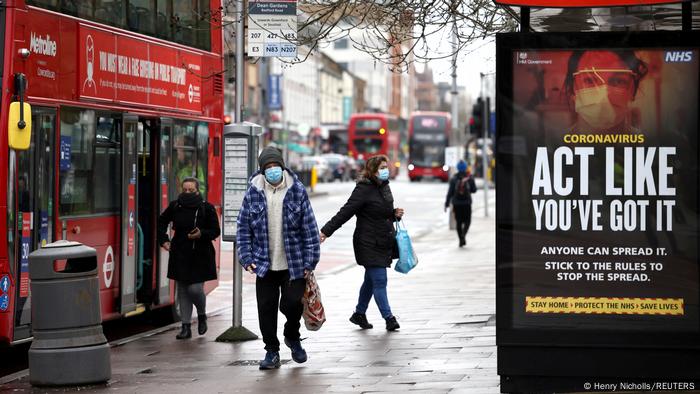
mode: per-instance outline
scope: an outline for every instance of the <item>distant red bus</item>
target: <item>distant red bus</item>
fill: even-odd
[[[400,166],[399,151],[400,153],[400,125],[397,118],[392,115],[381,113],[360,113],[351,115],[348,126],[348,153],[360,163],[362,163],[372,156],[381,154],[387,156],[390,161],[391,177],[395,177],[398,173]]]
[[[219,18],[201,18],[218,13],[222,0],[156,1],[112,1],[9,0],[3,4],[0,20],[4,50],[0,52],[3,68],[0,119],[0,160],[10,165],[0,166],[0,181],[9,187],[0,196],[0,231],[8,236],[0,245],[0,344],[32,339],[28,255],[45,244],[64,239],[80,242],[97,250],[101,313],[104,321],[174,304],[174,285],[167,277],[167,254],[156,243],[157,215],[178,195],[180,182],[189,175],[200,179],[203,193],[220,213],[222,192],[220,151],[223,123],[223,40]],[[31,145],[26,151],[8,148],[8,109],[20,91],[21,79],[27,80],[24,101],[31,105],[31,112],[24,115],[31,122]],[[206,284],[207,292],[218,286],[217,280]]]
[[[448,146],[451,126],[451,117],[449,113],[443,112],[414,112],[410,117],[408,126],[409,148],[408,174],[411,181],[416,181],[425,178],[437,178],[447,183],[449,177],[449,169],[445,164],[445,150]]]

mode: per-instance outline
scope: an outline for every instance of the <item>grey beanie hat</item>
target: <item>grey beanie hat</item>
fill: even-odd
[[[263,149],[258,158],[259,167],[262,169],[269,163],[277,163],[284,167],[284,162],[282,154],[282,151],[275,147],[268,146]]]

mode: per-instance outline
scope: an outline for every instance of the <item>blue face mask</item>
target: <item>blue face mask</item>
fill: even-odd
[[[389,179],[390,173],[388,168],[386,169],[380,169],[378,172],[378,179],[382,181],[385,181]]]
[[[279,183],[281,181],[283,173],[282,168],[278,166],[277,166],[266,169],[264,172],[266,180],[270,183],[273,184]]]

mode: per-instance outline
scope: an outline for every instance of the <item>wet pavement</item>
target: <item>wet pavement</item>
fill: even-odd
[[[353,227],[348,225],[322,245],[322,259],[317,271],[322,297],[328,320],[319,332],[310,332],[302,328],[303,345],[309,354],[309,360],[303,364],[293,363],[288,349],[283,345],[280,353],[283,363],[280,370],[260,371],[257,364],[264,355],[262,339],[232,344],[215,342],[215,338],[231,326],[231,281],[222,281],[220,286],[209,298],[210,317],[208,334],[183,341],[175,341],[176,327],[111,348],[112,379],[104,385],[50,389],[30,387],[26,376],[0,386],[1,392],[80,392],[169,393],[269,393],[273,392],[298,393],[349,392],[499,393],[499,379],[496,371],[494,261],[495,236],[492,199],[489,218],[484,218],[481,194],[476,198],[472,225],[466,248],[458,248],[456,235],[447,228],[447,218],[441,210],[443,184],[426,184],[418,187],[426,193],[413,193],[403,198],[407,207],[407,220],[420,261],[418,267],[406,275],[390,270],[388,290],[391,306],[402,328],[395,332],[387,332],[375,304],[371,303],[367,315],[374,328],[365,331],[348,322],[356,301],[363,274],[363,269],[353,263],[350,241]],[[253,280],[244,281],[243,325],[259,335]],[[326,204],[335,211],[347,194],[336,199],[332,195],[314,198],[313,204],[322,226],[329,214],[316,206]],[[401,200],[402,187],[408,190],[409,184],[398,182],[393,188],[396,200]],[[279,338],[284,317],[280,313]],[[222,279],[226,269],[222,264]]]

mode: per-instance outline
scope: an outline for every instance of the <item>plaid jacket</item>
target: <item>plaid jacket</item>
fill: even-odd
[[[295,279],[303,278],[305,269],[314,270],[320,258],[320,245],[319,232],[313,211],[305,188],[296,175],[289,169],[284,169],[294,182],[288,189],[283,202],[283,230],[285,250],[290,278]],[[236,247],[240,264],[246,269],[250,264],[255,263],[257,276],[264,277],[271,267],[268,233],[268,223],[266,198],[264,192],[264,175],[259,171],[250,178],[248,189],[238,215],[237,226]]]

